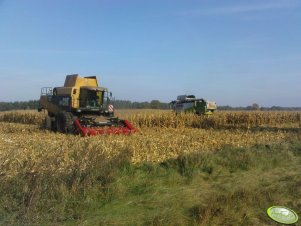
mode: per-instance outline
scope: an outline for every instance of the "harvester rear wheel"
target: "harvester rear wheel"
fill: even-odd
[[[58,132],[65,133],[75,133],[74,119],[72,113],[68,112],[60,112],[56,117],[56,127]]]
[[[45,118],[44,125],[45,129],[50,130],[52,130],[52,120],[50,116],[46,116]]]
[[[56,124],[55,117],[54,117],[47,115],[45,118],[41,128],[48,130],[54,131],[55,133],[56,129]]]

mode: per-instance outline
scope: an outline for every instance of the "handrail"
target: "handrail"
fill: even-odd
[[[52,87],[42,87],[41,90],[41,95],[48,95],[46,96],[50,95],[53,95],[53,91]]]

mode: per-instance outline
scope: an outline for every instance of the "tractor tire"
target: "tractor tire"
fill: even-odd
[[[52,120],[50,116],[46,116],[45,119],[44,124],[44,128],[47,130],[52,130]]]
[[[58,132],[65,133],[75,133],[74,118],[72,114],[72,113],[63,111],[65,112],[60,112],[56,117],[55,122],[56,120],[56,128]]]
[[[44,121],[41,126],[41,130],[42,129],[50,130],[55,132],[56,130],[56,126],[55,117],[50,117],[52,116],[47,115],[44,120]]]

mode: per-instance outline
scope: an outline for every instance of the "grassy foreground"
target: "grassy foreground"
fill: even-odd
[[[270,220],[266,215],[266,209],[273,205],[284,205],[294,209],[299,215],[301,211],[301,143],[297,140],[291,140],[276,145],[258,145],[248,148],[241,148],[225,147],[217,152],[205,152],[182,155],[175,159],[171,159],[160,163],[142,163],[134,166],[130,161],[130,150],[126,150],[111,160],[101,159],[95,159],[94,166],[83,171],[66,172],[60,175],[35,174],[28,172],[20,173],[18,177],[4,178],[0,176],[0,225],[224,225],[279,225]]]

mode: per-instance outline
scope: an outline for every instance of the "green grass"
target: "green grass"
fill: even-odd
[[[125,150],[122,155],[111,161],[95,161],[95,166],[84,171],[69,172],[56,178],[49,175],[40,175],[36,177],[27,173],[20,177],[4,181],[0,181],[0,225],[99,225],[227,225],[280,225],[267,218],[266,209],[273,205],[284,205],[293,209],[300,215],[301,211],[301,141],[294,141],[272,146],[260,145],[245,149],[228,147],[214,153],[197,153],[178,157],[159,164],[151,163],[145,163],[141,165],[132,165],[128,160],[131,154],[129,150]]]

